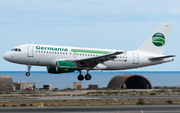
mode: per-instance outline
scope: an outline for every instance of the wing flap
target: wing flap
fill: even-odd
[[[127,51],[118,51],[116,52],[104,55],[92,57],[83,59],[79,59],[73,60],[72,61],[76,62],[77,65],[81,67],[82,66],[86,66],[95,67],[98,63],[102,63],[109,60],[112,60],[118,57],[115,56],[123,53]]]

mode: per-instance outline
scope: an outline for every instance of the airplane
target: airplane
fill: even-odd
[[[171,26],[171,24],[162,24],[145,42],[141,47],[137,49],[132,51],[125,50],[116,50],[102,49],[86,48],[74,47],[58,46],[48,45],[34,44],[30,44],[20,45],[15,47],[10,51],[6,52],[3,56],[4,59],[10,62],[27,65],[28,67],[28,73],[27,71],[26,76],[30,76],[30,71],[31,65],[38,66],[46,66],[47,68],[47,72],[50,73],[56,74],[74,72],[75,70],[79,71],[78,80],[81,81],[85,79],[89,81],[92,77],[89,73],[90,70],[122,70],[136,68],[153,65],[164,63],[168,62],[173,61],[173,57],[175,57],[175,55],[163,55],[163,53],[169,33]],[[84,77],[81,73],[82,70],[86,70],[87,73]]]

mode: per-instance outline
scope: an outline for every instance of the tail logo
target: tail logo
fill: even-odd
[[[152,42],[155,46],[160,47],[165,45],[165,36],[161,33],[155,33],[152,37]]]

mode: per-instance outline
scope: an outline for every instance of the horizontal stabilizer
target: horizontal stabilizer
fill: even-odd
[[[148,59],[153,61],[156,60],[161,60],[166,58],[175,57],[177,55],[169,55],[165,56],[153,57],[152,57]]]

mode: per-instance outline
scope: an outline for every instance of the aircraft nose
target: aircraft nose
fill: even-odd
[[[3,56],[3,57],[6,61],[7,57],[7,53],[6,52]]]
[[[3,57],[4,59],[8,61],[10,56],[8,52],[4,54]]]

